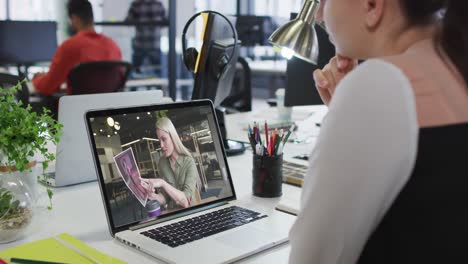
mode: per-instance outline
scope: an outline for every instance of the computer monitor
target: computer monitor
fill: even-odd
[[[269,35],[273,32],[274,27],[272,17],[268,16],[240,15],[241,16],[237,16],[236,29],[238,33],[238,37],[243,47],[250,47],[258,45],[264,46],[265,45],[269,45],[268,40]]]
[[[201,53],[198,71],[195,75],[195,85],[193,90],[192,99],[211,99],[216,107],[220,106],[223,100],[227,98],[231,92],[232,84],[235,72],[238,55],[237,51],[233,55],[234,43],[232,40],[211,40],[207,45],[203,45]],[[219,63],[220,56],[226,55],[230,56],[230,54],[233,54],[229,64],[223,67],[229,67],[221,74],[222,69]],[[218,74],[222,75],[218,78]]]
[[[221,102],[230,94],[238,56],[238,48],[234,49],[235,44],[232,31],[227,22],[224,18],[214,13],[208,13],[203,36],[203,43],[200,51],[195,69],[195,74],[194,87],[192,95],[192,100],[201,99],[209,99],[213,101],[215,107],[220,106]],[[222,57],[228,58],[223,62]],[[235,23],[231,17],[231,23]],[[223,66],[226,62],[227,64]]]
[[[226,20],[221,16],[214,13],[208,13],[208,15],[204,31],[203,42],[195,69],[195,74],[194,87],[192,95],[192,100],[201,99],[208,99],[212,100],[215,107],[216,107],[218,120],[227,155],[232,155],[242,153],[245,149],[242,143],[238,143],[227,140],[226,130],[224,120],[224,111],[220,106],[224,99],[228,97],[231,92],[234,77],[236,69],[236,64],[238,59],[239,43],[235,43],[232,31]],[[231,24],[235,24],[235,18],[229,18]]]
[[[287,77],[285,99],[285,105],[290,106],[311,105],[324,104],[315,88],[315,82],[313,78],[313,71],[317,69],[322,68],[326,65],[335,54],[335,47],[330,41],[327,32],[319,26],[314,25],[317,35],[319,47],[318,65],[314,65],[298,58],[294,57],[288,60],[286,73]],[[291,14],[291,19],[294,19],[297,15],[297,13]]]
[[[50,62],[57,48],[57,26],[56,22],[48,21],[0,21],[0,64],[31,65],[40,62]]]

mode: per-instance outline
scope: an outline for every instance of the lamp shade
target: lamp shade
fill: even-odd
[[[297,18],[285,24],[279,28],[269,37],[269,41],[272,45],[281,49],[282,54],[290,54],[295,56],[310,63],[317,64],[319,49],[317,36],[314,27],[316,13],[320,4],[320,0],[306,0],[300,13]]]

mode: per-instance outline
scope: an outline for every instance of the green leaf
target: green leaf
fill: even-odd
[[[17,200],[12,203],[11,204],[11,209],[13,210],[17,210],[19,207],[20,201]]]
[[[4,156],[4,161],[0,165],[5,166],[16,166],[18,171],[24,171],[28,169],[26,165],[30,162],[30,158],[37,152],[44,156],[43,169],[47,168],[49,162],[55,160],[55,153],[50,153],[46,145],[50,142],[57,144],[62,133],[63,125],[59,123],[50,116],[51,111],[44,108],[40,114],[33,112],[30,105],[23,107],[21,102],[16,102],[15,94],[22,89],[20,81],[16,86],[5,89],[0,87],[0,151]],[[13,197],[10,192],[4,188],[0,188],[0,213],[19,203],[16,201],[12,202]],[[50,202],[50,210],[52,207],[52,200],[53,194],[52,190],[47,189],[48,195]]]

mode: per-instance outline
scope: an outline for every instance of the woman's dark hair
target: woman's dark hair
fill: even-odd
[[[443,16],[441,28],[437,35],[435,40],[437,45],[442,48],[457,68],[462,75],[467,85],[468,83],[468,0],[400,0],[403,8],[406,12],[407,17],[412,25],[420,25],[425,24],[433,20],[436,14],[440,12]]]
[[[68,16],[70,17],[73,15],[77,16],[86,24],[91,24],[95,21],[94,20],[93,12],[91,3],[87,0],[69,0],[67,6]]]

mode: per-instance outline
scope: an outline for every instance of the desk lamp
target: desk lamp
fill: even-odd
[[[306,0],[297,18],[287,23],[280,27],[269,37],[269,41],[275,48],[280,50],[282,56],[289,59],[294,56],[313,64],[317,64],[318,60],[318,51],[319,51],[317,35],[314,26],[316,14],[320,5],[320,0]],[[323,28],[323,24],[318,23]]]

